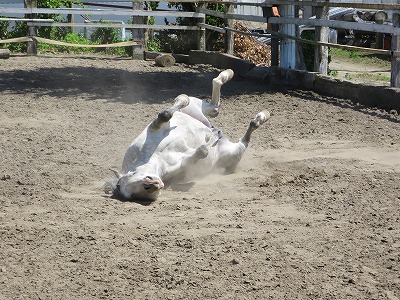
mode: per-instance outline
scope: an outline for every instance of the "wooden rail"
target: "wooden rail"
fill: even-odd
[[[74,8],[58,8],[54,9],[42,8],[8,8],[0,7],[0,14],[18,13],[19,14],[54,14],[77,15],[87,15],[128,16],[164,16],[179,17],[198,18],[205,17],[204,13],[195,12],[173,11],[146,11],[142,10],[112,9],[96,9]]]
[[[400,35],[400,28],[395,27],[390,25],[380,24],[376,24],[372,22],[366,23],[349,22],[345,21],[331,20],[309,19],[297,18],[273,17],[268,18],[259,16],[253,16],[234,14],[230,14],[224,13],[202,8],[198,10],[207,15],[208,15],[220,18],[227,18],[237,20],[250,21],[255,22],[277,24],[289,24],[302,25],[327,27],[336,28],[350,29],[362,31],[368,31],[372,32],[392,34],[396,35]]]
[[[103,23],[72,23],[54,22],[48,23],[50,22],[27,22],[29,26],[34,26],[53,27],[51,26],[60,27],[85,27],[102,28],[106,27],[107,28],[117,28],[140,29],[144,29],[163,30],[167,29],[184,30],[199,30],[199,26],[191,26],[175,25],[171,26],[167,25],[159,25],[137,24],[114,24],[105,22]],[[0,17],[0,21],[2,20]]]

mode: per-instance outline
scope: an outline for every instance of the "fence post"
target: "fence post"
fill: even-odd
[[[268,23],[268,18],[273,17],[277,17],[279,16],[279,12],[277,7],[269,6],[263,6],[262,9],[263,15],[266,19],[267,25],[267,29],[271,29],[272,32],[278,32],[279,30],[279,24],[274,24]],[[272,33],[271,36],[271,66],[275,66],[278,67],[279,65],[279,40],[278,36],[277,36]]]
[[[281,40],[280,63],[281,68],[296,69],[296,42],[291,39],[285,38]],[[295,17],[295,8],[294,4],[292,5],[280,5],[280,13],[282,17],[293,18]],[[296,24],[282,24],[280,28],[283,34],[292,36],[296,36]]]
[[[314,67],[314,71],[319,72],[324,75],[328,75],[328,46],[323,46],[317,45],[315,48]],[[315,26],[315,34],[316,40],[322,42],[327,43],[329,34],[329,28],[324,26],[325,27]],[[329,20],[329,7],[325,4],[324,6],[316,8],[316,18],[323,20]],[[326,0],[326,4],[329,1],[330,0]]]
[[[145,47],[144,42],[144,30],[141,28],[135,28],[137,29],[132,29],[132,40],[137,43],[137,45],[133,45],[132,48],[132,58],[136,58],[144,56],[143,55],[143,51]],[[132,2],[132,9],[135,10],[143,10],[143,2],[137,1],[137,0]],[[133,16],[132,19],[132,23],[135,24],[144,24],[144,17],[138,16]]]
[[[27,55],[32,56],[36,56],[37,54],[37,45],[36,41],[30,41],[32,42],[27,42]],[[37,8],[37,0],[24,0],[24,6],[31,9],[33,8]],[[28,33],[27,31],[28,36],[35,36],[37,35],[36,28],[35,26],[31,26],[28,22]],[[35,18],[35,14],[28,14],[27,13],[26,18]]]
[[[201,27],[198,24],[198,26],[200,30],[198,32],[198,50],[205,51],[206,49],[206,29]],[[198,19],[198,23],[201,23],[205,24],[206,22],[206,18],[204,17]],[[206,8],[206,3],[202,2],[199,3],[199,8]]]
[[[73,14],[68,14],[67,17],[67,21],[72,24],[73,23],[74,23],[75,18]],[[68,2],[70,3],[65,3],[66,8],[74,8],[74,3]],[[75,31],[74,27],[72,25],[69,29],[71,33],[74,33]]]
[[[271,66],[275,66],[278,67],[279,65],[279,39],[277,36],[272,34],[271,37]],[[272,23],[271,28],[273,32],[278,32],[279,30],[279,24],[273,24]]]
[[[391,77],[390,86],[392,87],[399,88],[400,86],[400,58],[398,54],[396,56],[395,52],[400,50],[400,38],[397,34],[392,36],[391,47],[392,52],[391,57]],[[394,28],[395,27],[400,27],[400,11],[395,12],[397,13],[393,13],[392,20]]]
[[[234,33],[231,31],[226,29],[225,32],[225,52],[229,54],[234,54]],[[234,12],[234,8],[233,4],[225,4],[225,10],[226,14],[231,14]],[[226,27],[232,28],[234,23],[232,18],[226,17],[225,20]]]

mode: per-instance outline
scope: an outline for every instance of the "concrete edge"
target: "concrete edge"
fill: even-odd
[[[374,107],[390,111],[395,110],[400,114],[400,89],[383,86],[376,86],[354,83],[349,81],[341,80],[322,75],[318,73],[278,68],[278,67],[264,68],[263,72],[255,70],[250,71],[247,75],[254,79],[256,72],[263,74],[258,80],[263,81],[275,85],[281,85],[313,91],[321,95],[330,96],[344,99],[348,99],[356,103],[370,107]]]

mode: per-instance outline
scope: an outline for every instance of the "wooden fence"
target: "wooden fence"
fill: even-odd
[[[298,61],[296,50],[298,43],[311,43],[316,45],[315,56],[316,71],[327,74],[328,60],[328,47],[349,49],[389,55],[391,59],[391,87],[400,87],[400,4],[383,4],[323,1],[273,0],[265,0],[261,3],[207,0],[182,0],[178,2],[186,2],[197,3],[197,11],[193,12],[157,10],[153,11],[143,10],[143,1],[133,0],[131,8],[102,8],[98,9],[74,8],[45,9],[35,7],[33,0],[24,0],[28,4],[23,8],[7,8],[0,5],[0,15],[24,14],[25,18],[17,18],[7,17],[0,20],[11,21],[26,21],[31,28],[29,36],[34,36],[36,26],[79,27],[107,27],[132,29],[132,44],[136,53],[141,53],[146,47],[143,33],[145,29],[160,30],[172,29],[179,30],[190,30],[198,32],[197,48],[204,51],[206,47],[205,31],[212,30],[225,34],[226,45],[225,51],[232,54],[235,29],[233,25],[235,20],[271,24],[266,33],[272,35],[271,52],[271,65],[287,68],[297,69]],[[387,34],[391,36],[391,50],[365,48],[328,43],[328,28],[338,28]],[[328,11],[330,7],[348,7],[362,9],[389,10],[393,11],[393,25],[368,22],[362,23],[333,20],[329,20]],[[37,14],[91,15],[96,16],[128,16],[133,18],[133,24],[87,23],[68,22],[64,23],[37,19]],[[198,21],[196,26],[162,25],[152,25],[144,23],[145,17],[174,17],[194,18]],[[260,7],[267,12],[273,6],[279,7],[280,17],[271,15],[261,16],[234,14],[234,6],[247,6]],[[304,40],[300,38],[298,28],[301,24],[315,27],[317,41]],[[299,7],[315,7],[316,18],[312,19],[300,18],[298,13]],[[206,15],[224,19],[226,27],[222,28],[205,24]],[[224,13],[205,8],[207,3],[216,3],[226,5]],[[31,40],[28,44],[28,51],[35,51],[35,42]],[[242,34],[249,34],[257,36],[266,36],[262,34],[254,34],[246,32],[238,32]],[[171,0],[155,0],[159,2],[174,2]],[[113,0],[113,2],[128,2],[125,0]],[[7,0],[0,0],[0,4],[7,3]],[[97,0],[96,3],[110,1],[104,0]]]

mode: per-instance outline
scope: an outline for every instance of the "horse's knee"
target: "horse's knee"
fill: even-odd
[[[179,109],[181,109],[189,105],[190,101],[189,97],[185,94],[181,94],[175,98],[175,105],[179,107]]]
[[[202,112],[209,117],[214,118],[218,116],[219,112],[219,108],[217,107],[209,107],[206,111]]]
[[[196,149],[195,155],[194,155],[196,159],[203,159],[207,157],[209,152],[208,151],[207,147],[204,145],[201,146]]]
[[[171,111],[167,110],[165,110],[161,111],[158,115],[158,120],[162,123],[168,122],[168,121],[172,118],[173,114]]]

